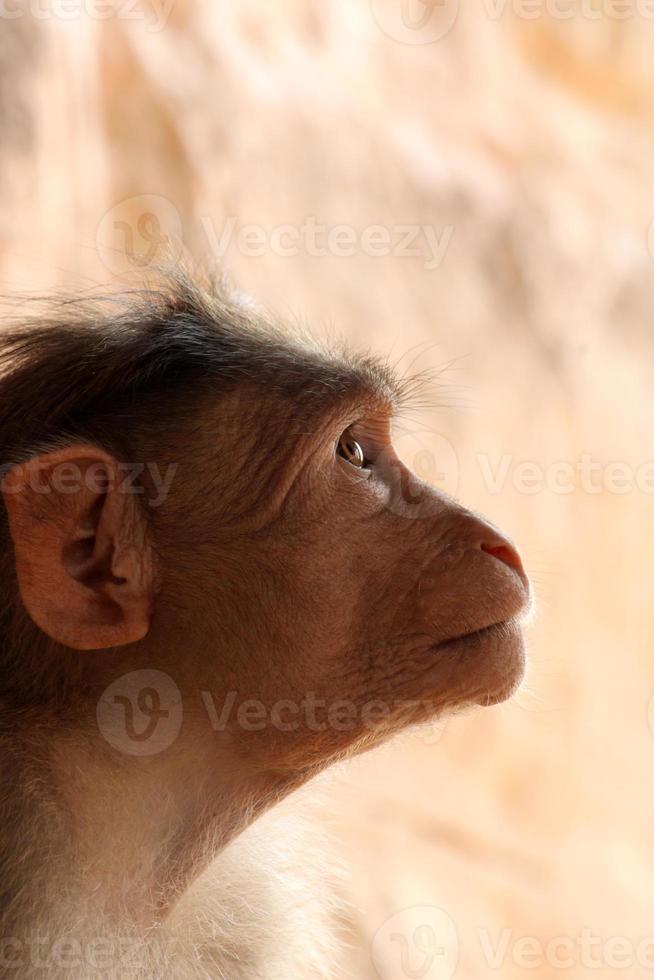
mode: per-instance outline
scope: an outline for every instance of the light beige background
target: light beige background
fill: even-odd
[[[527,688],[509,705],[478,711],[405,739],[340,770],[330,783],[325,817],[343,843],[347,867],[351,975],[366,980],[390,978],[647,977],[654,966],[654,806],[654,737],[647,718],[653,682],[654,467],[640,468],[654,458],[653,260],[647,239],[654,214],[654,12],[646,2],[495,2],[437,3],[433,15],[416,0],[385,0],[238,0],[169,0],[148,6],[129,0],[110,8],[100,0],[7,2],[0,13],[0,273],[3,293],[95,288],[126,266],[147,266],[153,243],[166,238],[193,263],[219,253],[233,279],[265,306],[419,367],[448,366],[439,383],[440,410],[424,412],[419,446],[404,434],[403,452],[438,479],[457,480],[459,496],[505,528],[521,545],[539,600],[529,632],[531,665]],[[237,238],[242,225],[301,228],[308,221],[357,233],[382,225],[397,246],[400,225],[429,226],[446,248],[435,266],[428,255],[368,255],[359,238],[350,255],[312,255],[304,238],[289,256],[267,243],[255,256]],[[373,939],[395,913],[418,905],[423,911],[406,917]],[[595,469],[560,489],[586,457]]]

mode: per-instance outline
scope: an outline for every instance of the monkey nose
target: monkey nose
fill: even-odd
[[[528,585],[528,579],[520,557],[516,549],[507,540],[498,540],[494,541],[482,541],[480,544],[480,549],[503,563],[516,572],[526,585]]]

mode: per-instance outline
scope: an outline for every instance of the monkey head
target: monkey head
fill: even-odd
[[[386,366],[371,358],[326,353],[189,286],[115,316],[19,330],[5,343],[3,395],[5,468],[3,492],[12,547],[4,585],[15,601],[4,612],[5,653],[31,674],[23,689],[65,711],[74,697],[76,724],[92,726],[101,692],[128,673],[151,668],[170,676],[183,701],[185,729],[176,746],[194,743],[209,757],[213,744],[235,769],[300,781],[336,758],[373,745],[408,725],[469,704],[489,705],[510,697],[522,678],[525,654],[519,621],[529,602],[529,583],[514,545],[489,523],[414,475],[393,449],[392,423],[404,390]],[[16,413],[25,396],[32,407],[28,422]],[[164,495],[155,476],[172,473]]]

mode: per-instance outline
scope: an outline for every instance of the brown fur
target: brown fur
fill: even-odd
[[[388,427],[405,389],[376,359],[326,352],[185,281],[164,289],[136,294],[121,304],[60,304],[56,318],[8,330],[0,345],[0,459],[8,521],[0,531],[0,759],[5,842],[1,857],[1,934],[23,943],[37,930],[55,936],[163,935],[184,917],[214,858],[224,862],[252,822],[335,760],[377,744],[408,725],[467,703],[491,703],[511,695],[522,675],[524,654],[517,621],[528,600],[528,583],[514,548],[496,529],[413,476],[393,453]],[[137,758],[108,743],[97,713],[107,690],[143,669],[168,678],[179,695],[184,720],[171,745]],[[280,977],[300,974],[275,963],[253,936],[251,967],[241,940],[230,953],[226,923],[218,922],[212,974],[188,966],[205,940],[188,938],[185,966],[171,967],[159,945],[138,976]],[[107,475],[124,464],[153,464],[176,475],[162,497],[148,468],[139,470],[137,504],[116,487],[65,494],[55,489],[54,473],[61,460],[101,461]],[[365,448],[366,464],[359,469],[338,454],[343,431]],[[138,631],[121,627],[128,595],[137,598]],[[207,703],[232,706],[222,727],[213,723]],[[82,562],[65,559],[81,543],[92,548]],[[106,647],[108,609],[120,640]],[[253,703],[263,722],[251,725],[246,711]],[[211,906],[220,917],[230,914],[220,898]],[[268,935],[257,912],[255,929]]]

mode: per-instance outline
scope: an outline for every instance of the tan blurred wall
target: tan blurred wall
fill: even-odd
[[[325,817],[342,840],[347,863],[352,976],[400,980],[405,977],[646,977],[654,967],[654,921],[654,741],[647,710],[653,692],[651,571],[654,548],[654,474],[638,468],[654,458],[651,222],[654,217],[654,20],[642,4],[594,3],[500,8],[497,3],[441,4],[419,37],[398,19],[399,0],[185,2],[121,8],[102,20],[89,0],[84,16],[66,17],[33,1],[0,10],[0,273],[5,294],[120,284],[123,270],[146,273],[160,241],[190,264],[210,261],[217,250],[235,283],[273,309],[421,367],[445,366],[437,409],[404,424],[399,443],[411,460],[457,483],[457,494],[508,530],[523,548],[540,599],[530,630],[531,669],[528,687],[512,704],[463,716],[347,765],[330,779]],[[238,247],[238,231],[246,225],[301,228],[311,221],[330,228],[345,224],[358,236],[378,225],[398,244],[398,226],[428,226],[444,248],[438,263],[421,231],[418,255],[366,255],[359,236],[352,255],[308,254],[306,238],[290,256]],[[554,485],[586,458],[596,467],[591,488],[576,471],[570,493]],[[427,973],[431,934],[443,935],[448,949]],[[405,935],[415,973],[405,971],[391,930]],[[507,470],[501,488],[488,478],[504,460]]]

